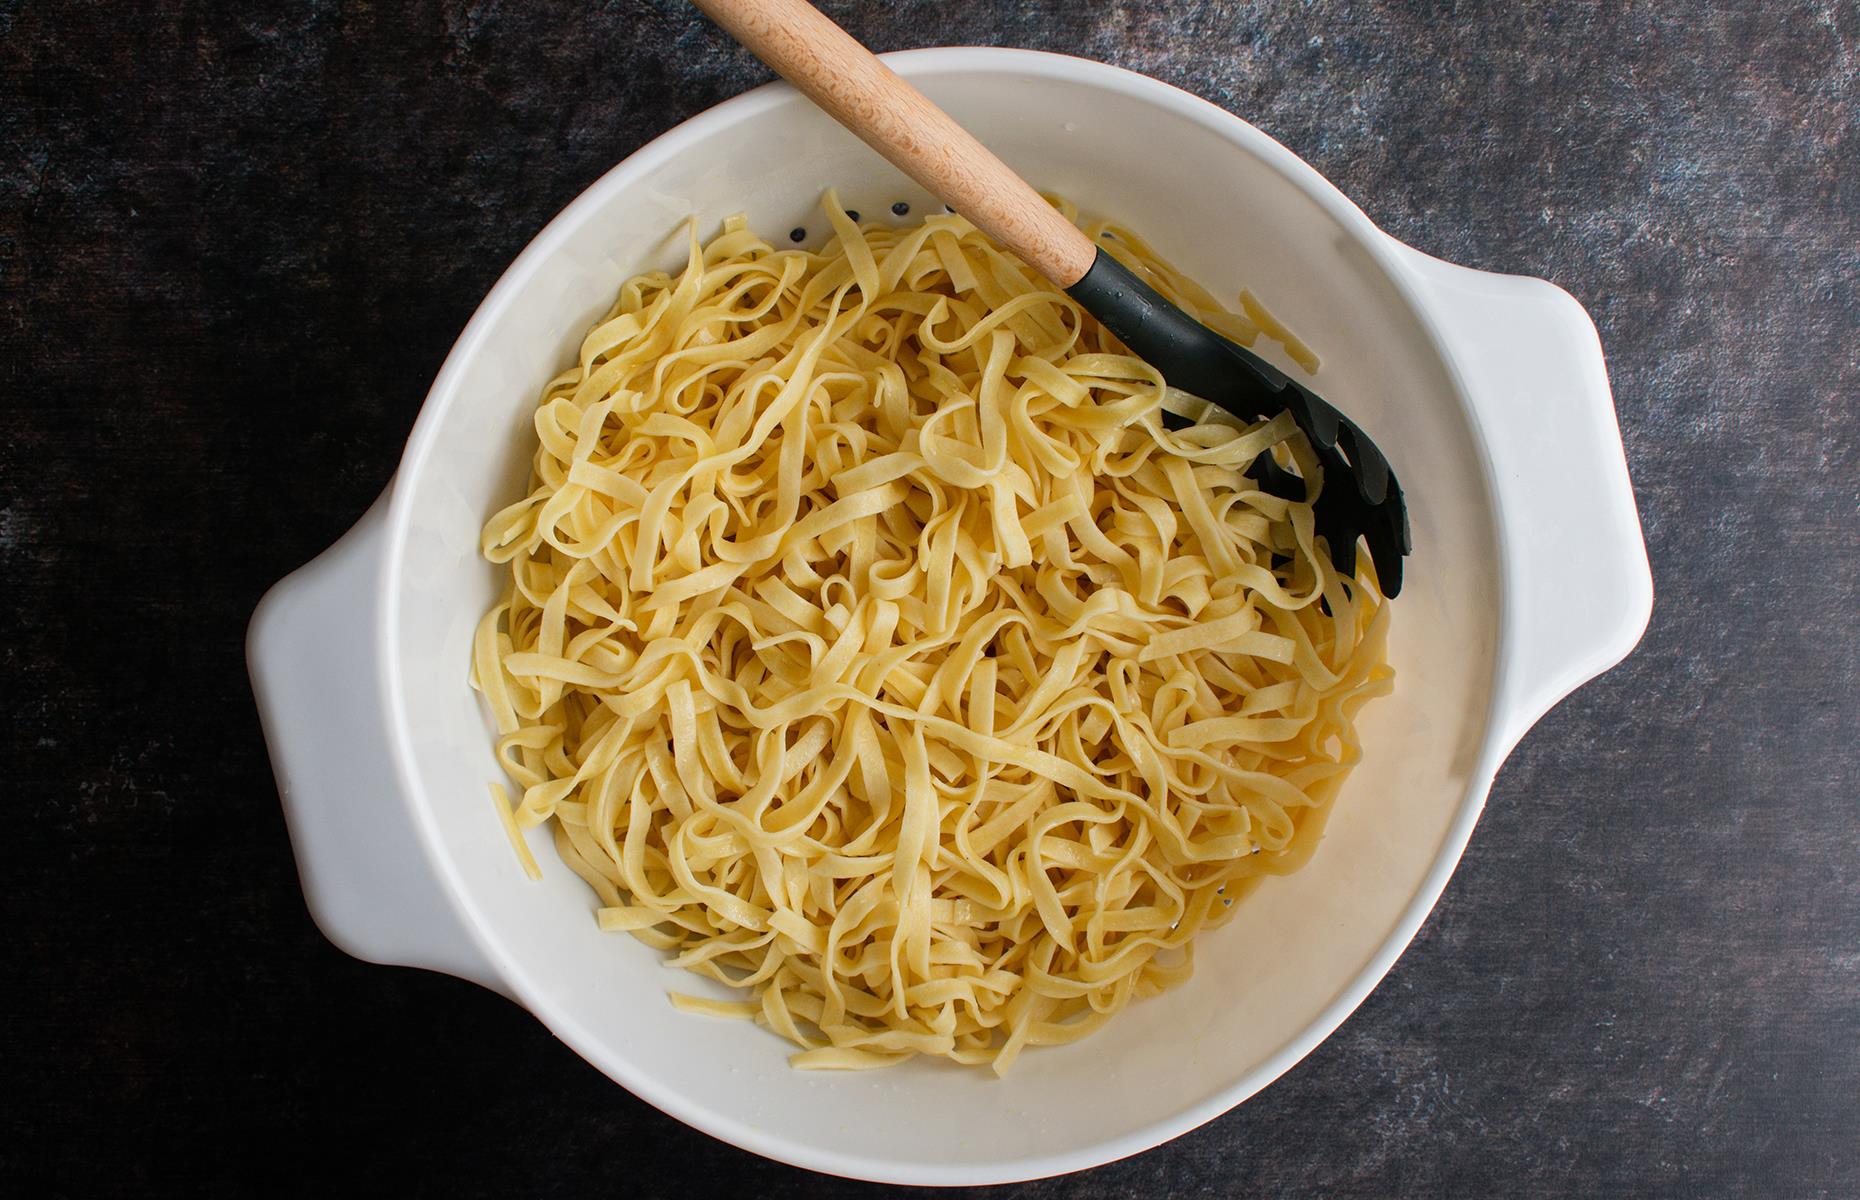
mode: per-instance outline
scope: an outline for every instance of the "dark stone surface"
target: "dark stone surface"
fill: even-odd
[[[319,938],[302,904],[243,670],[242,626],[263,588],[337,537],[386,481],[435,368],[486,287],[542,223],[607,167],[668,126],[766,77],[681,4],[181,4],[165,8],[0,1],[0,591],[8,818],[0,829],[1,1181],[14,1194],[366,1194],[379,1186],[459,1194],[820,1196],[871,1192],[764,1162],[695,1134],[611,1085],[509,1003],[455,980],[352,962]],[[1636,656],[1548,716],[1504,769],[1464,864],[1417,943],[1344,1030],[1259,1098],[1162,1150],[1025,1191],[1040,1196],[1702,1195],[1803,1197],[1860,1195],[1860,354],[1860,7],[1850,2],[1642,3],[1053,2],[830,6],[877,49],[964,42],[1032,46],[1100,58],[1159,76],[1253,120],[1317,166],[1398,237],[1453,261],[1553,278],[1589,305],[1603,332],[1657,580],[1654,624]]]

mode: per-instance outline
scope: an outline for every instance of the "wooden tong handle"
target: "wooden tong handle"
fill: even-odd
[[[1063,289],[1077,283],[1091,267],[1097,252],[1091,240],[1041,198],[1035,190],[915,88],[894,73],[835,23],[803,0],[692,0],[697,6],[752,52],[890,162]]]

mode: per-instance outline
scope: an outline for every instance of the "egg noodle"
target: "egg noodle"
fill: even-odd
[[[476,630],[473,670],[499,731],[498,758],[521,790],[510,831],[551,821],[558,854],[599,895],[598,924],[672,953],[676,964],[740,989],[741,1001],[672,997],[687,1010],[750,1017],[798,1045],[797,1067],[864,1068],[932,1054],[1005,1071],[1025,1046],[1071,1042],[1128,1004],[1188,978],[1194,938],[1264,876],[1296,870],[1311,854],[1334,796],[1359,755],[1354,713],[1391,684],[1383,653],[1386,614],[1365,555],[1361,579],[1340,579],[1314,540],[1312,506],[1262,493],[1241,471],[1263,451],[1322,486],[1309,446],[1287,416],[1242,429],[1175,391],[1071,301],[955,214],[900,227],[857,222],[827,193],[831,239],[821,250],[777,249],[735,217],[706,245],[691,230],[688,266],[633,277],[541,399],[530,493],[487,522],[482,551],[510,571],[510,591]],[[1093,223],[1086,232],[1165,294],[1239,342],[1254,342],[1260,322],[1225,310],[1123,228]],[[1171,433],[1164,409],[1199,422]]]

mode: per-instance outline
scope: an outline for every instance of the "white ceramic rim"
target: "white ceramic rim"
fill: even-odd
[[[1231,1110],[1289,1070],[1339,1027],[1388,973],[1438,901],[1472,834],[1494,774],[1509,748],[1499,731],[1510,663],[1499,653],[1478,767],[1434,863],[1386,941],[1347,987],[1279,1052],[1220,1092],[1139,1130],[1080,1150],[1029,1158],[901,1170],[890,1160],[800,1146],[690,1101],[606,1053],[595,1034],[536,986],[498,945],[483,936],[469,889],[450,860],[432,851],[439,839],[426,805],[408,800],[429,864],[460,924],[515,998],[567,1045],[635,1095],[677,1119],[732,1145],[787,1164],[844,1177],[911,1185],[968,1186],[1023,1181],[1079,1171],[1128,1157],[1173,1139]],[[1397,257],[1406,252],[1321,174],[1265,133],[1209,102],[1144,75],[1098,62],[1036,51],[979,47],[944,47],[892,53],[882,58],[906,78],[957,69],[1040,75],[1135,97],[1217,132],[1277,171],[1343,226],[1380,269],[1419,323],[1469,415],[1466,379],[1447,348],[1446,336]],[[420,470],[454,401],[461,378],[489,330],[529,277],[610,194],[634,182],[714,129],[770,107],[794,93],[778,81],[724,101],[654,139],[607,172],[560,212],[515,259],[473,314],[438,374],[408,439],[396,480]],[[389,498],[376,632],[382,650],[376,682],[389,725],[388,745],[402,793],[411,798],[424,792],[411,756],[398,649],[399,592],[390,585],[400,576],[411,516],[410,488],[396,486]],[[1468,416],[1487,495],[1498,496],[1486,433]],[[1500,646],[1515,616],[1509,577],[1498,598]]]

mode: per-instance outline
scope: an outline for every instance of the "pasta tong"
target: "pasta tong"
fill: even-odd
[[[1325,475],[1314,504],[1315,523],[1338,572],[1353,579],[1359,537],[1366,543],[1383,596],[1397,596],[1411,539],[1403,492],[1385,456],[1362,429],[1330,404],[1262,358],[1202,325],[1101,249],[970,134],[805,0],[692,0],[696,5],[752,52],[885,158],[1068,293],[1132,351],[1158,369],[1169,385],[1210,402],[1247,423],[1289,411],[1310,442]],[[1264,490],[1288,499],[1304,500],[1308,483],[1263,453],[1246,471]]]

